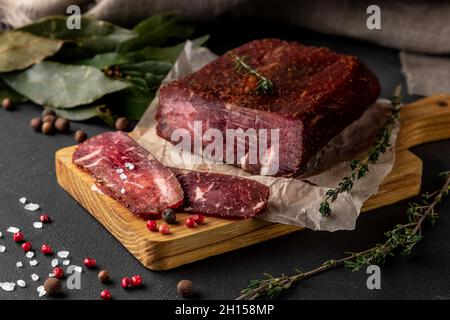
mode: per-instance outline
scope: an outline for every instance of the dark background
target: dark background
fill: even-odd
[[[0,299],[38,299],[36,287],[42,284],[50,270],[51,257],[43,257],[39,252],[36,257],[40,264],[32,268],[20,248],[6,231],[9,226],[17,226],[23,230],[27,238],[37,247],[44,243],[52,245],[55,251],[68,250],[73,264],[82,265],[83,258],[87,256],[96,258],[100,266],[109,270],[114,281],[106,286],[100,284],[95,271],[82,272],[82,290],[65,291],[64,299],[99,299],[100,290],[108,287],[116,299],[177,299],[176,284],[180,279],[189,279],[193,281],[203,299],[235,299],[250,280],[259,278],[266,272],[274,275],[289,274],[296,268],[308,270],[331,258],[339,258],[346,252],[366,249],[384,240],[383,233],[396,224],[405,221],[406,201],[364,214],[358,221],[356,230],[331,233],[304,231],[207,259],[164,272],[151,272],[146,269],[110,234],[56,183],[54,167],[54,153],[60,148],[75,144],[71,134],[47,136],[33,132],[29,125],[30,118],[40,115],[41,108],[33,105],[19,105],[11,113],[0,109],[0,230],[3,234],[0,244],[7,246],[7,251],[0,254],[0,282],[24,279],[27,283],[27,289],[17,288],[12,292],[0,291]],[[450,200],[440,207],[441,218],[438,224],[425,230],[425,238],[410,257],[390,259],[382,268],[382,290],[367,290],[365,271],[354,273],[342,267],[306,280],[281,295],[281,299],[450,299],[450,293]],[[397,51],[353,40],[323,35],[295,28],[258,21],[245,21],[224,17],[200,28],[199,34],[209,33],[212,37],[206,45],[218,54],[255,38],[276,37],[330,48],[339,52],[357,55],[378,75],[382,88],[382,97],[388,97],[396,84],[404,82]],[[431,191],[439,187],[442,181],[437,176],[439,172],[450,169],[450,140],[426,144],[411,150],[425,161],[422,190]],[[41,205],[42,211],[50,215],[54,222],[40,230],[32,227],[39,214],[26,211],[17,199],[23,196]],[[135,274],[141,274],[145,284],[143,288],[127,292],[120,287],[120,278]],[[72,129],[83,129],[91,136],[109,129],[99,122],[86,123],[72,123]],[[31,282],[30,275],[35,272],[41,276],[40,282]],[[15,263],[20,260],[24,263],[23,269],[17,269]],[[407,97],[408,102],[416,97]]]

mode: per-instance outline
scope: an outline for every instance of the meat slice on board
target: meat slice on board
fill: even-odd
[[[183,189],[185,198],[183,208],[185,212],[194,213],[200,213],[211,216],[233,219],[243,219],[256,216],[264,211],[267,206],[269,191],[268,187],[256,181],[240,177],[222,174],[183,170],[171,168],[174,172]]]
[[[303,173],[309,160],[335,136],[359,117],[379,96],[380,88],[377,78],[359,59],[353,56],[338,54],[326,48],[305,46],[295,42],[288,42],[277,39],[264,39],[250,42],[230,51],[235,55],[226,54],[218,58],[198,71],[181,79],[170,82],[160,88],[158,111],[156,115],[158,135],[176,145],[179,141],[171,141],[172,133],[178,129],[187,130],[194,142],[195,123],[201,122],[201,136],[209,129],[219,130],[225,138],[228,129],[242,129],[245,133],[250,129],[262,133],[267,145],[263,144],[260,135],[256,140],[245,137],[235,138],[244,144],[245,153],[242,157],[234,149],[234,158],[227,158],[224,153],[222,160],[237,165],[254,174],[285,176]],[[251,67],[273,84],[273,92],[258,93],[257,89],[259,80],[254,74],[237,70],[236,56],[241,58]],[[202,139],[201,151],[211,143],[210,139]],[[237,144],[224,138],[223,143]],[[197,147],[191,150],[198,153]],[[268,130],[266,135],[261,129]],[[254,154],[258,150],[256,161]]]
[[[183,192],[180,184],[171,170],[165,167],[150,154],[146,149],[141,146],[126,133],[118,131],[119,132],[107,132],[91,138],[76,147],[73,157],[73,163],[96,178],[96,184],[103,193],[119,201],[132,212],[137,215],[146,218],[157,215],[167,208],[177,208],[183,203]]]

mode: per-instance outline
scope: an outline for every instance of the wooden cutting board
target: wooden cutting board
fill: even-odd
[[[302,229],[297,227],[267,222],[259,219],[237,220],[230,220],[208,217],[205,224],[192,229],[185,227],[183,223],[188,214],[176,214],[180,224],[171,226],[171,235],[165,235],[147,230],[145,221],[136,217],[118,202],[102,194],[91,189],[94,180],[91,176],[74,166],[71,160],[75,145],[56,151],[56,171],[58,183],[71,195],[146,267],[152,270],[167,270],[188,263],[281,236]],[[392,171],[384,180],[378,193],[367,200],[361,211],[367,211],[393,203],[417,195],[420,191],[422,168],[422,161],[412,153],[408,151],[410,147],[432,141],[450,138],[450,95],[436,95],[415,102],[404,107],[400,116],[402,125],[397,144],[395,165]]]

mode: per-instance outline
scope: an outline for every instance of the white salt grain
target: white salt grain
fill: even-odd
[[[35,273],[34,272],[31,276],[31,279],[36,282],[37,281],[39,280],[39,276]]]
[[[36,266],[38,263],[38,261],[36,260],[30,260],[29,263],[31,266]]]
[[[53,273],[49,273],[49,278],[51,278],[55,276],[55,274]]]
[[[17,285],[13,282],[6,282],[4,283],[0,283],[0,288],[7,292],[12,291],[15,289],[15,285]]]
[[[16,281],[18,282],[16,282],[18,286],[23,288],[26,287],[26,282],[24,280],[20,279],[18,280]]]
[[[115,170],[117,171],[116,172],[120,174],[123,173],[123,169],[119,168]]]
[[[42,222],[34,222],[33,225],[33,227],[37,229],[41,229],[43,225]]]
[[[69,255],[69,251],[61,251],[57,253],[58,257],[62,258],[63,259],[67,258]]]
[[[120,191],[123,195],[125,193],[125,189],[123,188],[122,187]]]
[[[121,173],[119,177],[120,177],[121,180],[123,180],[127,179],[127,175],[123,173]]]
[[[46,295],[46,291],[42,291],[40,292],[39,293],[39,297],[41,297],[45,295]]]
[[[27,201],[28,200],[24,197],[21,197],[19,200],[20,203],[25,204]]]
[[[0,253],[2,253],[6,251],[6,247],[2,245],[0,245]]]
[[[34,257],[35,253],[32,251],[28,251],[25,256],[30,259]]]
[[[23,263],[19,261],[17,263],[16,261],[16,266],[17,268],[21,268],[23,265]]]
[[[68,266],[70,264],[70,260],[65,260],[61,263],[65,266]]]
[[[11,226],[11,228],[10,226],[7,230],[7,232],[12,233],[16,233],[20,231],[20,229],[16,227]]]
[[[83,271],[82,267],[78,266],[73,266],[74,268],[73,269],[75,272],[82,273],[82,269]]]
[[[126,164],[125,162],[125,167],[130,170],[133,170],[135,168],[134,164],[127,162]]]
[[[31,211],[35,211],[39,209],[41,207],[37,204],[31,203],[27,204],[24,207],[24,209]]]
[[[58,263],[58,259],[53,259],[51,262],[51,266],[54,267],[56,267],[57,266],[59,262]]]
[[[0,232],[0,238],[2,238],[2,232]]]
[[[43,285],[39,286],[38,285],[37,290],[38,292],[42,292],[46,290],[45,289]]]

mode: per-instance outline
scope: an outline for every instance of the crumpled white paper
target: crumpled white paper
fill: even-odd
[[[289,178],[251,175],[239,168],[231,165],[206,163],[198,164],[183,164],[181,168],[193,170],[215,172],[241,176],[256,180],[270,187],[270,195],[268,209],[257,217],[269,221],[309,228],[315,230],[337,231],[338,230],[353,230],[364,201],[377,191],[382,181],[391,170],[394,163],[394,148],[399,128],[399,123],[394,130],[390,140],[391,147],[382,155],[377,163],[369,166],[369,171],[366,176],[356,182],[351,192],[342,194],[332,205],[332,215],[328,217],[322,217],[319,211],[320,204],[323,200],[327,190],[336,186],[350,171],[349,160],[357,158],[363,158],[384,120],[390,104],[385,100],[379,100],[364,113],[361,118],[353,123],[331,141],[310,163],[307,174],[296,178]],[[169,142],[159,137],[156,133],[156,124],[155,117],[157,102],[157,97],[151,104],[141,120],[132,133],[137,142],[149,150],[157,159],[167,166],[180,167],[173,162],[170,153],[174,146]],[[169,74],[166,76],[165,82],[182,77],[197,70],[217,57],[206,48],[196,46],[192,41],[187,41],[184,48]]]

